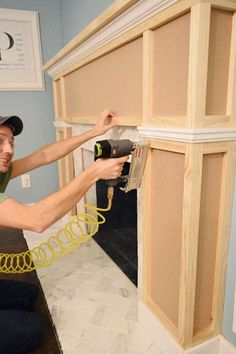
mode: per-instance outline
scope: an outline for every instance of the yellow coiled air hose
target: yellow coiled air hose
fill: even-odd
[[[105,212],[111,210],[114,187],[108,187],[108,204],[107,208],[100,208],[90,205],[85,205],[86,209],[91,211],[95,214],[81,213],[75,216],[66,224],[64,228],[59,230],[56,235],[49,238],[47,242],[42,243],[31,250],[24,251],[26,252],[12,254],[0,253],[0,273],[14,273],[12,274],[29,272],[44,267],[48,266],[63,256],[69,253],[83,243],[87,241],[98,231],[99,225],[105,223],[106,219],[100,212]]]

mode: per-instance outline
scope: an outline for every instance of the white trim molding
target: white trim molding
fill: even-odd
[[[220,340],[220,343],[219,354],[236,354],[236,348],[230,343],[222,336],[219,336]]]
[[[209,128],[195,129],[173,128],[169,128],[149,127],[139,126],[138,130],[141,137],[154,138],[166,140],[177,141],[189,143],[214,142],[212,141],[223,141],[236,140],[236,128]]]
[[[177,1],[178,0],[141,0],[106,26],[69,54],[63,59],[58,62],[47,71],[49,75],[53,77],[65,70],[75,63],[101,47],[106,44],[110,42],[116,38],[129,30],[134,27],[158,13],[162,11]]]
[[[167,330],[162,324],[152,313],[144,304],[142,301],[139,301],[139,321],[152,337],[155,341],[161,350],[163,354],[236,354],[236,348],[230,343],[222,336],[220,335],[212,339],[206,341],[187,350],[182,349]]]
[[[71,128],[72,126],[72,125],[67,123],[63,121],[55,120],[57,121],[53,121],[53,124],[55,128]]]

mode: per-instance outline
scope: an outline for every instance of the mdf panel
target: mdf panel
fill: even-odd
[[[185,116],[187,107],[188,68],[189,62],[189,47],[190,25],[190,13],[187,13],[158,28],[154,31],[153,56],[153,113],[154,117],[161,116]]]
[[[66,111],[68,117],[97,116],[104,108],[108,107],[120,116],[125,116],[142,117],[142,38],[139,38],[84,66],[65,76],[65,87]]]
[[[194,328],[194,334],[210,327],[212,323],[212,311],[214,291],[215,266],[216,258],[216,253],[218,230],[218,223],[220,206],[222,171],[223,153],[218,153],[216,154],[209,154],[203,155],[202,183],[201,192],[200,221],[199,226],[198,252],[195,301]]]
[[[232,24],[233,13],[217,9],[211,9],[210,32],[209,48],[208,67],[207,89],[206,104],[206,115],[225,115],[226,113],[228,81],[229,69],[230,51]]]
[[[151,280],[149,285],[148,296],[151,302],[156,307],[160,309],[176,328],[178,327],[179,299],[180,273],[181,251],[182,216],[183,194],[184,164],[184,154],[160,150],[152,150],[151,187],[150,192],[152,196],[151,199],[151,224],[149,245],[151,245],[148,253],[150,258],[148,260],[149,264],[148,275]]]

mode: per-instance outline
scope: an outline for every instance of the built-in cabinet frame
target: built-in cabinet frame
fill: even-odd
[[[61,122],[56,129],[58,140],[71,135],[71,129],[62,124],[94,124],[97,116],[93,110],[93,100],[102,88],[102,82],[96,79],[105,75],[109,63],[115,67],[111,69],[111,80],[118,84],[111,97],[112,86],[106,92],[103,104],[119,100],[117,121],[121,127],[138,126],[142,135],[150,139],[149,151],[139,199],[140,205],[139,217],[142,221],[139,230],[139,285],[143,302],[167,329],[184,350],[219,334],[221,330],[228,245],[231,220],[232,202],[236,155],[236,65],[236,2],[228,0],[180,0],[79,59],[56,70],[52,69],[104,26],[138,1],[121,1],[100,18],[45,65],[45,69],[52,72],[54,87],[54,100],[56,121]],[[156,179],[162,183],[171,199],[171,191],[159,177],[162,171],[178,190],[172,212],[177,224],[175,236],[164,222],[161,229],[167,234],[166,242],[170,242],[170,246],[163,249],[164,254],[162,266],[168,268],[168,257],[176,258],[177,269],[170,271],[168,280],[170,288],[176,289],[176,293],[165,294],[169,299],[163,300],[162,289],[158,287],[158,278],[165,289],[165,274],[157,274],[154,250],[163,242],[162,234],[158,234],[158,215],[154,206],[155,196],[163,206],[162,221],[165,216],[165,196],[155,195]],[[74,178],[72,155],[59,165],[60,186]],[[92,112],[80,113],[82,105],[77,103],[77,86],[84,89]],[[129,91],[136,90],[137,105],[128,106]],[[178,247],[171,249],[171,236],[178,241]],[[121,58],[127,65],[127,74],[119,64]],[[128,76],[123,88],[118,78]],[[218,60],[219,52],[224,53],[224,60]],[[173,311],[169,313],[173,301],[177,301]],[[212,211],[207,208],[208,202],[213,204]],[[134,108],[135,114],[126,114]],[[159,132],[164,133],[164,138],[160,139]],[[92,84],[83,86],[90,79]],[[157,170],[159,162],[163,170]],[[204,290],[204,281],[209,287]],[[175,36],[181,42],[176,44]],[[126,53],[130,51],[131,61]],[[207,137],[200,135],[207,131]],[[157,237],[152,233],[157,229]],[[217,200],[214,205],[214,192]],[[162,81],[165,76],[168,83]],[[169,159],[169,165],[164,164]]]

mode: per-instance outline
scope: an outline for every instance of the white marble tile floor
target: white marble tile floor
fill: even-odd
[[[102,250],[93,239],[81,245],[70,254],[66,255],[57,262],[50,266],[39,270],[38,274],[61,345],[64,354],[161,354],[159,347],[149,336],[138,320],[137,308],[138,298],[137,288],[121,271],[103,250]],[[66,220],[64,219],[53,226],[42,234],[23,231],[30,249],[42,242],[46,241],[48,237],[54,235],[59,228],[65,225]]]

